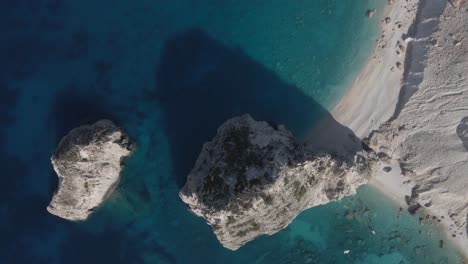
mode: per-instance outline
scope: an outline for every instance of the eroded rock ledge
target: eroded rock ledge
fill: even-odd
[[[229,119],[218,129],[217,134],[211,142],[205,143],[193,169],[189,175],[186,184],[180,192],[180,197],[190,208],[193,213],[206,219],[221,243],[227,248],[235,250],[262,234],[273,234],[285,228],[302,210],[330,202],[355,193],[357,187],[365,183],[371,172],[371,163],[367,152],[346,153],[352,157],[342,158],[336,154],[312,153],[296,142],[292,135],[284,126],[272,127],[268,123],[256,121],[248,115]]]
[[[101,120],[94,124],[82,126],[74,129],[61,140],[56,150],[51,159],[55,171],[59,178],[59,184],[57,192],[54,195],[47,209],[50,213],[68,220],[85,220],[111,193],[117,186],[122,168],[122,159],[130,154],[133,147],[125,133],[111,121],[107,120]]]

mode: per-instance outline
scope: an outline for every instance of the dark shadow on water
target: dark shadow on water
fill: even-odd
[[[52,107],[52,111],[49,118],[49,122],[58,137],[57,142],[71,130],[79,126],[93,123],[101,119],[109,119],[118,123],[119,121],[117,117],[107,105],[104,97],[96,91],[92,89],[84,89],[70,85],[56,96]]]
[[[136,107],[136,104],[155,104],[163,110],[163,127],[168,138],[177,185],[182,186],[200,151],[203,143],[215,135],[217,127],[229,118],[249,112],[256,120],[265,120],[272,124],[286,124],[296,136],[303,137],[318,120],[325,119],[335,126],[338,137],[348,137],[349,130],[337,123],[323,107],[296,87],[283,81],[273,72],[251,58],[240,49],[227,47],[198,30],[192,30],[173,37],[167,42],[156,70],[157,86],[143,100],[118,96],[118,86],[112,87],[112,61],[98,60],[93,64],[96,79],[78,76],[87,87],[77,82],[63,88],[52,101],[51,110],[47,122],[55,142],[48,142],[40,146],[52,151],[61,139],[73,128],[105,118],[110,119],[123,126],[135,126],[138,119],[150,119],[155,122],[159,121],[157,116]],[[57,176],[51,171],[33,171],[45,159],[26,161],[13,157],[0,145],[0,162],[3,166],[2,182],[7,187],[0,195],[0,245],[3,249],[0,253],[0,263],[40,263],[53,263],[47,259],[41,260],[36,252],[26,248],[39,242],[23,243],[31,236],[39,240],[43,237],[61,236],[58,246],[49,246],[60,250],[59,263],[144,263],[143,256],[163,260],[167,263],[176,263],[176,258],[170,247],[165,247],[163,241],[153,241],[140,233],[133,235],[111,224],[101,232],[87,231],[78,224],[65,221],[47,213],[46,208],[57,185]],[[0,126],[7,126],[15,121],[13,109],[21,93],[17,90],[0,85]],[[47,177],[51,177],[50,186],[36,186],[42,194],[31,194],[23,188],[25,178],[33,174],[38,183]],[[150,192],[142,179],[137,176],[128,180],[131,191],[138,191],[143,200],[151,200]],[[156,144],[147,153],[148,161],[160,154]],[[139,95],[145,87],[135,87],[135,95]],[[0,144],[6,140],[0,131]],[[155,131],[143,131],[151,136]],[[178,199],[175,194],[169,199]],[[49,255],[55,255],[53,249]],[[161,184],[162,189],[168,184]],[[87,39],[83,36],[76,39]]]
[[[164,116],[164,126],[171,150],[174,171],[178,186],[185,184],[186,176],[194,164],[203,144],[214,136],[218,127],[228,119],[248,112],[257,120],[265,120],[275,124],[285,124],[295,135],[302,138],[318,120],[325,119],[334,124],[333,128],[342,130],[336,136],[348,137],[350,130],[338,124],[324,108],[312,98],[306,95],[298,88],[280,79],[277,74],[253,59],[240,49],[227,47],[200,30],[194,29],[174,36],[168,40],[162,52],[159,64],[156,71],[156,81],[157,85],[156,98],[163,110]]]

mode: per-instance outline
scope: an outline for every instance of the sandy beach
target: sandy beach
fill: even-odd
[[[420,204],[424,213],[434,218],[436,224],[446,231],[447,239],[455,243],[464,254],[468,255],[467,221],[468,207],[468,196],[465,191],[468,186],[468,179],[465,174],[468,168],[468,84],[466,72],[468,72],[468,31],[468,20],[466,11],[468,1],[462,0],[445,1],[437,0],[390,1],[382,20],[382,33],[373,54],[346,94],[332,112],[335,119],[355,132],[361,139],[369,137],[370,146],[376,151],[384,153],[390,158],[380,162],[377,175],[368,182],[406,208],[405,195],[413,195],[412,202]],[[383,171],[383,167],[391,167],[389,172]]]
[[[377,43],[375,49],[368,62],[357,77],[350,88],[332,111],[332,115],[341,123],[352,129],[359,138],[367,137],[371,131],[376,129],[384,122],[391,118],[395,110],[397,104],[403,76],[406,47],[406,42],[402,39],[408,32],[410,27],[413,23],[416,15],[418,0],[411,0],[409,1],[397,1],[388,4],[380,21],[381,27],[381,32],[380,36],[376,41]],[[377,17],[368,19],[379,19]]]

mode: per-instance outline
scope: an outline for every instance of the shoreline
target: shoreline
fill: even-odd
[[[391,164],[380,164],[379,169],[386,165],[390,165],[393,168],[389,175],[385,175],[386,173],[381,170],[379,170],[375,178],[370,179],[367,184],[373,187],[388,198],[393,202],[405,210],[407,210],[408,206],[405,200],[405,195],[411,196],[411,190],[414,185],[409,181],[409,177],[402,175],[397,161],[393,160]],[[450,219],[449,215],[444,215],[440,222],[431,222],[432,227],[440,231],[444,236],[445,240],[450,242],[450,246],[455,248],[463,259],[464,263],[468,263],[468,254],[465,249],[468,248],[468,240],[460,236],[453,238],[450,231],[450,222],[445,219]],[[422,206],[418,211],[419,214],[432,215],[436,214],[441,215],[436,212],[434,212],[429,208]],[[398,169],[396,173],[392,173],[396,167]],[[384,177],[389,176],[391,177]]]
[[[333,117],[340,123],[348,127],[361,139],[373,136],[371,132],[378,130],[384,125],[398,117],[400,113],[413,94],[417,92],[419,85],[426,78],[433,78],[433,76],[423,76],[426,57],[429,57],[428,42],[432,35],[439,30],[438,23],[446,7],[454,7],[451,1],[441,10],[431,6],[431,0],[409,0],[406,6],[396,2],[385,7],[381,28],[381,32],[377,45],[369,59],[344,95],[332,111]],[[385,150],[390,151],[391,161],[381,162],[376,171],[376,176],[370,179],[368,184],[374,187],[403,208],[408,208],[405,199],[405,195],[411,196],[412,188],[423,181],[413,180],[412,175],[401,169],[399,155],[393,156],[395,150],[385,145]],[[449,213],[430,207],[422,206],[420,210],[430,215],[439,217],[439,222],[435,222],[433,227],[441,230],[445,237],[460,254],[468,264],[468,238],[459,235],[454,238],[452,228],[455,222]],[[393,169],[389,173],[382,170],[384,166],[389,166]],[[417,36],[416,42],[408,36]],[[427,23],[429,20],[436,23]]]
[[[394,187],[405,185],[405,176],[399,174],[398,177],[384,181],[380,179],[374,179],[369,180],[368,185],[373,187],[388,198],[393,202],[398,205],[406,211],[408,207],[404,198],[405,195],[410,195],[411,191],[408,194],[407,190],[399,191],[395,191]],[[450,230],[448,221],[443,220],[449,216],[445,216],[441,222],[431,222],[432,228],[439,230],[444,237],[444,240],[448,241],[453,248],[458,252],[463,259],[464,263],[468,263],[468,254],[466,250],[468,242],[465,238],[460,237],[454,238],[450,236]],[[431,210],[423,206],[419,210],[419,214],[431,215],[432,214]],[[417,215],[413,216],[416,217]]]
[[[410,177],[404,176],[401,172],[400,164],[396,160],[392,160],[389,162],[381,162],[377,167],[375,176],[369,180],[368,184],[374,187],[384,194],[399,205],[401,207],[406,209],[408,207],[405,200],[405,196],[411,196],[411,192],[414,185],[410,181]],[[392,171],[386,172],[382,169],[385,167],[390,167]]]
[[[397,104],[402,81],[403,71],[403,62],[405,57],[406,45],[402,38],[408,31],[413,22],[416,15],[418,0],[410,0],[405,7],[396,2],[387,5],[383,12],[382,20],[379,20],[381,32],[376,40],[377,44],[367,62],[353,82],[332,110],[331,113],[336,120],[342,124],[348,126],[358,137],[363,138],[368,136],[371,131],[376,129],[383,123],[390,119],[394,112]],[[356,102],[364,102],[357,105]],[[397,64],[400,65],[398,69]]]

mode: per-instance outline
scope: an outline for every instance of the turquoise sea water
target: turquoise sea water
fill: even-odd
[[[0,163],[3,169],[0,198],[0,263],[458,263],[458,255],[449,245],[439,248],[440,233],[427,222],[400,210],[370,187],[362,187],[356,196],[334,203],[305,211],[286,229],[272,236],[264,236],[235,252],[223,249],[203,220],[191,214],[177,196],[204,142],[212,138],[218,126],[229,117],[250,112],[255,118],[285,124],[298,136],[304,135],[316,121],[325,116],[369,55],[378,34],[378,24],[384,1],[366,0],[262,1],[233,0],[115,1],[18,0],[0,2],[2,42],[0,46]],[[49,158],[60,138],[72,128],[101,118],[110,118],[125,128],[137,144],[137,152],[127,160],[121,183],[110,199],[85,223],[71,223],[49,215],[45,209],[57,185],[57,179],[51,168]],[[366,9],[377,7],[377,15],[371,20],[365,16]]]

